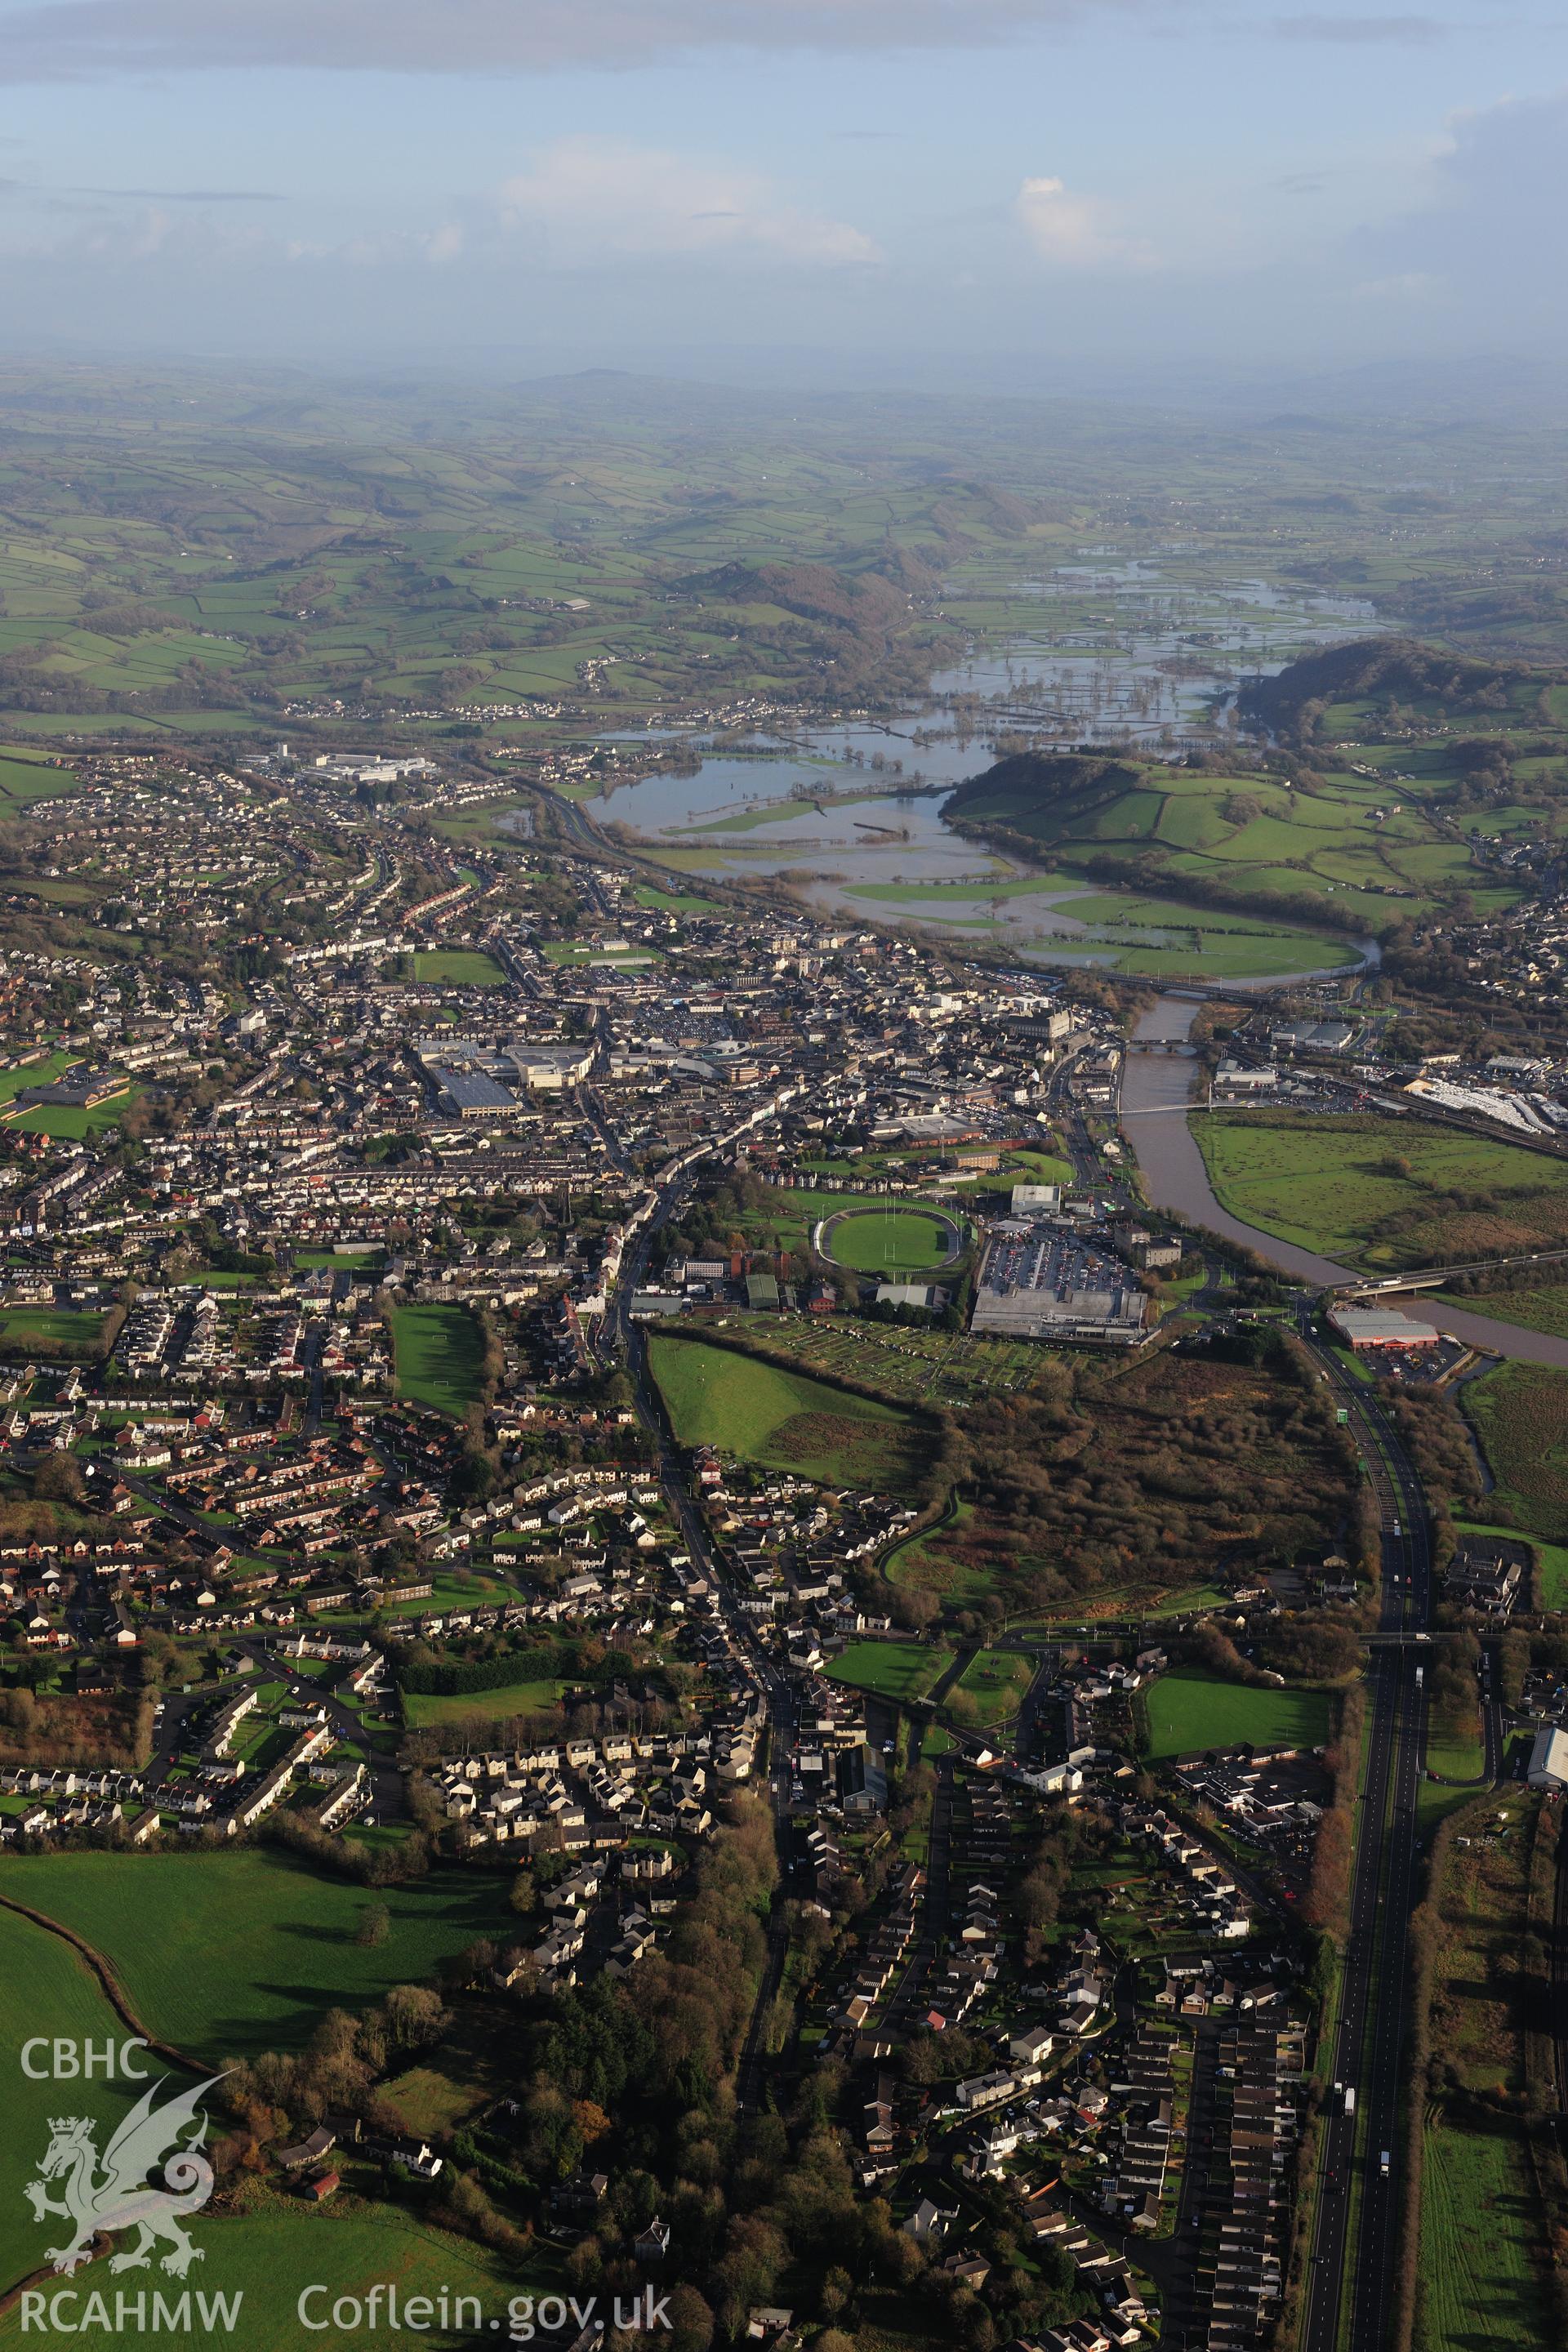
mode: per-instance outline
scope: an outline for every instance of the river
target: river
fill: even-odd
[[[1294,1279],[1315,1286],[1331,1286],[1359,1279],[1357,1272],[1234,1218],[1218,1202],[1190,1126],[1188,1111],[1199,1069],[1188,1039],[1199,1001],[1164,993],[1135,1026],[1126,1060],[1121,1092],[1122,1130],[1138,1161],[1149,1202],[1249,1250]],[[1406,1295],[1413,1313],[1468,1345],[1510,1360],[1568,1369],[1568,1340],[1450,1307],[1425,1294]]]

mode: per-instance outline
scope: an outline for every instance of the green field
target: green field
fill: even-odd
[[[1373,1270],[1394,1270],[1543,1245],[1568,1234],[1568,1167],[1520,1147],[1389,1115],[1328,1116],[1308,1112],[1226,1110],[1193,1117],[1192,1127],[1220,1202],[1230,1213],[1287,1241]]]
[[[78,781],[75,772],[68,767],[54,768],[47,756],[8,746],[0,750],[0,813],[10,818],[35,802],[71,791]]]
[[[21,1111],[5,1122],[14,1131],[49,1135],[59,1139],[79,1140],[119,1124],[121,1114],[142,1090],[128,1087],[125,1091],[92,1107],[71,1105],[42,1105]]]
[[[434,1570],[429,1577],[430,1594],[416,1598],[400,1597],[396,1587],[388,1588],[380,1601],[378,1612],[388,1616],[429,1615],[499,1601],[512,1601],[520,1598],[519,1588],[505,1578],[484,1570],[465,1569],[458,1570]],[[520,1546],[531,1539],[519,1537]]]
[[[1192,1666],[1180,1666],[1159,1677],[1147,1694],[1152,1761],[1240,1745],[1318,1747],[1326,1743],[1330,1728],[1331,1705],[1323,1693],[1242,1685],[1226,1681]]]
[[[481,1937],[505,1934],[510,1921],[502,1879],[449,1871],[373,1895],[351,1882],[318,1873],[274,1849],[258,1846],[223,1854],[118,1855],[88,1853],[0,1860],[0,1893],[69,1927],[110,1961],[132,2009],[153,2035],[206,2063],[303,2043],[327,2007],[373,2004],[394,1984],[423,1980],[440,1960]],[[362,1909],[371,1899],[385,1901],[394,1922],[386,1942],[370,1948],[354,1942]]]
[[[0,2065],[4,2066],[10,2125],[0,2139],[0,2203],[6,2216],[3,2242],[9,2251],[0,2257],[0,2294],[37,2265],[43,2245],[55,2242],[35,2228],[22,2195],[22,2182],[33,2176],[48,2137],[48,2117],[61,2110],[65,2090],[52,2079],[32,2080],[22,2069],[22,2045],[35,2035],[95,2044],[123,2041],[126,2032],[88,1965],[58,1937],[8,1910],[0,1908],[0,1977],[8,1990],[0,2007]],[[93,2088],[94,2111],[111,2127],[140,2094],[98,2082]],[[14,1874],[7,1864],[0,1880],[0,1893],[10,1893]],[[153,2075],[165,2071],[158,2061],[147,2060],[147,2068]]]
[[[946,1698],[955,1720],[984,1727],[1016,1714],[1034,1675],[1036,1661],[1028,1656],[999,1650],[981,1650],[969,1662]],[[963,1704],[952,1705],[962,1693]]]
[[[0,1104],[10,1102],[20,1093],[32,1087],[48,1084],[60,1076],[80,1058],[77,1055],[57,1048],[30,1062],[15,1064],[0,1069]]]
[[[1505,1365],[1464,1387],[1463,1402],[1496,1481],[1493,1501],[1507,1504],[1519,1531],[1551,1547],[1568,1545],[1568,1373],[1517,1362]]]
[[[899,1643],[868,1640],[853,1642],[824,1669],[829,1677],[894,1701],[906,1702],[925,1696],[952,1663],[952,1652],[915,1643]]]
[[[962,1542],[975,1519],[973,1505],[957,1501],[935,1526],[899,1544],[887,1557],[884,1572],[891,1584],[932,1591],[949,1607],[971,1604],[994,1590],[995,1580],[988,1569],[943,1556],[943,1538]]]
[[[649,910],[680,914],[687,913],[722,917],[730,911],[722,904],[695,894],[668,892],[645,884],[635,888],[632,895],[637,904]]]
[[[5,1115],[5,1125],[16,1131],[47,1134],[65,1139],[79,1139],[117,1125],[123,1111],[141,1091],[128,1081],[124,1090],[90,1108],[68,1105],[43,1105]],[[50,1084],[80,1061],[80,1055],[57,1048],[31,1063],[12,1066],[0,1071],[0,1108],[14,1102],[16,1097],[28,1088]]]
[[[15,1131],[47,1135],[76,1141],[117,1126],[123,1112],[143,1090],[128,1080],[121,1091],[90,1107],[66,1104],[40,1105],[6,1114],[4,1124]],[[8,1104],[27,1088],[48,1084],[64,1074],[81,1057],[58,1050],[34,1065],[0,1071],[0,1104]]]
[[[87,2313],[86,2295],[94,2288],[107,2293],[107,2310],[115,2312],[115,2289],[148,2294],[162,2290],[167,2306],[188,2286],[195,2299],[197,2293],[242,2298],[233,2329],[159,2330],[153,2340],[172,2352],[209,2352],[216,2337],[237,2352],[297,2352],[300,2343],[353,2340],[330,2326],[320,2338],[306,2334],[298,2315],[300,2295],[308,2288],[324,2288],[305,2305],[311,2319],[329,2315],[338,2297],[364,2295],[375,2282],[395,2282],[401,2308],[415,2294],[431,2298],[433,2325],[416,2339],[448,2351],[476,2342],[475,2312],[466,2307],[461,2329],[439,2325],[439,2295],[476,2297],[480,2326],[505,2330],[508,2298],[526,2289],[525,2278],[471,2240],[424,2224],[391,2206],[353,2200],[316,2210],[277,2191],[252,2189],[250,2211],[199,2217],[191,2229],[203,2258],[178,2287],[156,2270],[110,2282],[98,2264],[74,2281],[80,2301],[63,2307],[62,2316]],[[0,2342],[37,2340],[24,2325],[19,2302],[0,2317]],[[47,2241],[26,2217],[19,2231],[38,2245]],[[48,2280],[46,2293],[65,2282]]]
[[[1411,778],[1399,783],[1397,805],[1387,783],[1335,767],[1309,793],[1262,774],[1221,776],[1118,758],[1024,757],[1005,761],[960,789],[952,812],[969,824],[1001,824],[1047,851],[1058,870],[1114,881],[1123,873],[1142,885],[1204,898],[1215,910],[1184,918],[1215,938],[1222,957],[1238,908],[1354,931],[1385,929],[1400,917],[1426,912],[1463,888],[1489,906],[1510,904],[1518,890],[1499,887],[1441,819],[1444,788]]]
[[[1140,1613],[1156,1618],[1212,1610],[1225,1605],[1228,1597],[1222,1589],[1206,1584],[1171,1591],[1151,1604],[1140,1604]],[[1115,1595],[1107,1596],[1114,1608]]]
[[[851,1270],[896,1279],[933,1272],[946,1262],[948,1230],[942,1219],[912,1208],[869,1209],[845,1216],[825,1238],[831,1261]]]
[[[1424,2316],[1421,2342],[1433,2352],[1470,2352],[1471,2347],[1542,2347],[1559,2341],[1546,2305],[1541,2265],[1548,2231],[1521,2123],[1539,2033],[1550,2027],[1550,1959],[1530,1931],[1550,1937],[1551,1873],[1538,1871],[1534,1834],[1536,1801],[1501,1790],[1472,1802],[1429,1899],[1441,1928],[1436,1942],[1432,2021],[1434,2095],[1425,2102],[1425,2157],[1419,2264]]]
[[[1514,1288],[1468,1293],[1445,1292],[1434,1295],[1455,1307],[1554,1336],[1568,1338],[1568,1283],[1542,1283]]]
[[[1517,2122],[1468,2108],[1462,2126],[1442,2110],[1429,2111],[1423,2172],[1420,2273],[1424,2289],[1424,2342],[1429,2352],[1481,2352],[1489,2346],[1509,2352],[1546,2346],[1553,2339],[1550,2314],[1538,2280],[1540,2210],[1531,2182],[1527,2151]]]
[[[656,1333],[648,1341],[648,1363],[668,1408],[678,1442],[686,1445],[706,1444],[828,1485],[868,1486],[896,1492],[914,1482],[925,1448],[908,1414],[725,1349]]]
[[[460,1306],[418,1305],[396,1308],[392,1317],[395,1367],[399,1393],[405,1400],[458,1417],[484,1395],[484,1340],[477,1321]]]
[[[547,961],[563,966],[584,964],[613,967],[643,965],[664,960],[659,950],[646,941],[605,942],[585,940],[542,940],[537,944]]]
[[[866,1210],[870,1204],[864,1195],[786,1185],[768,1188],[758,1206],[742,1211],[736,1222],[749,1249],[791,1253],[804,1257],[808,1252],[810,1237],[819,1223],[844,1209]]]
[[[498,987],[506,985],[506,975],[495,960],[485,951],[458,949],[417,950],[414,955],[415,979],[419,982],[443,982],[467,986]]]
[[[0,1309],[0,1345],[25,1348],[36,1339],[57,1343],[78,1354],[90,1353],[102,1334],[105,1317],[95,1313],[40,1307],[12,1307]]]
[[[1478,1706],[1472,1706],[1456,1712],[1433,1708],[1428,1720],[1426,1757],[1426,1767],[1444,1781],[1457,1783],[1479,1782],[1485,1769],[1485,1748]]]
[[[490,1689],[458,1695],[404,1694],[403,1706],[405,1720],[413,1729],[470,1718],[494,1721],[511,1717],[542,1712],[554,1706],[567,1685],[557,1678],[522,1680]]]

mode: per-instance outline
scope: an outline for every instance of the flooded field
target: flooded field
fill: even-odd
[[[955,577],[945,607],[952,618],[971,620],[983,638],[969,661],[932,678],[932,693],[949,706],[979,697],[995,726],[1022,725],[1059,743],[1129,742],[1150,752],[1224,743],[1231,730],[1236,690],[1244,678],[1275,672],[1309,647],[1375,629],[1373,607],[1359,599],[1289,592],[1260,580],[1187,577],[1185,551],[1166,562],[1082,560],[1058,567],[1039,581],[1018,581],[994,561],[964,567]]]
[[[1231,914],[1212,916],[1117,888],[1060,880],[954,834],[942,814],[949,789],[992,764],[998,737],[1020,727],[1042,749],[1113,739],[1155,752],[1232,740],[1234,688],[1242,675],[1277,669],[1307,646],[1366,628],[1371,612],[1347,600],[1289,595],[1260,582],[1195,583],[1165,576],[1156,563],[1077,562],[1031,582],[971,569],[954,577],[945,608],[978,630],[973,655],[934,678],[927,705],[902,716],[693,745],[700,761],[694,774],[649,773],[583,803],[586,815],[688,874],[779,876],[822,910],[882,923],[909,922],[972,940],[1005,940],[1010,953],[1048,964],[1098,964],[1163,976],[1279,978],[1354,966],[1357,950],[1323,931]]]

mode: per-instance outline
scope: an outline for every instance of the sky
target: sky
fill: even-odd
[[[1052,390],[1105,373],[1168,399],[1209,373],[1289,375],[1568,353],[1568,0],[0,0],[0,340],[7,352],[230,357],[545,373],[587,365]]]

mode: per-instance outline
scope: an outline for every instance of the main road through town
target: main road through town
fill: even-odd
[[[1344,1408],[1373,1483],[1382,1525],[1383,1581],[1379,1642],[1369,1652],[1365,1762],[1356,1812],[1348,1934],[1331,2040],[1331,2091],[1323,2111],[1302,2347],[1310,2352],[1383,2352],[1394,2319],[1405,2164],[1405,2046],[1409,1999],[1409,1927],[1416,1878],[1415,1807],[1425,1764],[1431,1555],[1425,1503],[1414,1472],[1380,1406],[1312,1339],[1305,1308],[1300,1334]]]

